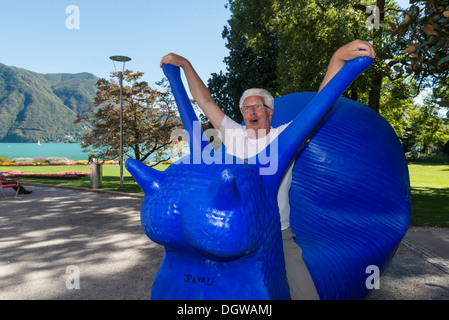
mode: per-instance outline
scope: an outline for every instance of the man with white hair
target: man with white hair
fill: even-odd
[[[270,124],[274,108],[274,98],[267,90],[254,88],[245,91],[240,100],[240,109],[243,115],[245,126],[237,123],[224,114],[222,110],[215,104],[208,89],[201,80],[188,60],[178,55],[171,53],[162,58],[160,65],[171,64],[183,68],[191,93],[198,105],[212,124],[214,128],[220,131],[223,142],[226,146],[228,153],[243,159],[250,158],[266,148],[289,124],[274,128]],[[290,289],[291,299],[320,299],[316,290],[312,279],[302,258],[302,250],[294,241],[295,236],[292,232],[290,226],[290,215],[289,192],[292,181],[293,162],[285,174],[278,191],[278,202],[280,217],[287,278]],[[319,90],[321,90],[343,66],[345,62],[362,56],[376,57],[373,47],[366,41],[356,40],[337,50],[330,61],[327,72]]]

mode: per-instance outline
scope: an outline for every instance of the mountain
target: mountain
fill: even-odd
[[[70,142],[79,141],[80,135],[91,127],[85,122],[74,124],[77,115],[84,115],[88,108],[93,106],[93,100],[96,90],[95,84],[98,79],[95,75],[89,73],[69,74],[64,73],[58,74],[41,74],[18,68],[4,65],[0,63],[0,142],[35,142],[39,140],[43,142],[58,141]]]

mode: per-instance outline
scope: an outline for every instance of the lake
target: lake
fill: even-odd
[[[81,144],[77,143],[42,143],[39,145],[36,143],[0,143],[0,155],[8,156],[11,160],[15,158],[37,158],[60,157],[65,157],[71,160],[88,160],[88,152],[82,152]]]

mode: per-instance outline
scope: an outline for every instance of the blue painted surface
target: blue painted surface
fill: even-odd
[[[261,170],[270,166],[258,157],[244,161],[226,154],[223,147],[213,152],[200,130],[195,130],[196,118],[181,81],[179,68],[165,64],[164,69],[173,90],[184,126],[189,134],[191,153],[163,172],[157,171],[133,159],[127,161],[125,165],[144,191],[145,197],[141,211],[142,225],[149,238],[165,247],[165,254],[152,288],[151,299],[290,299],[286,280],[277,200],[277,191],[283,175],[291,160],[296,157],[290,196],[291,208],[291,225],[321,299],[360,299],[366,295],[366,266],[375,265],[383,270],[393,255],[408,226],[410,218],[410,189],[407,167],[402,149],[394,132],[385,120],[367,107],[350,100],[339,97],[356,76],[365,70],[373,60],[369,58],[359,58],[349,62],[345,66],[320,93],[298,93],[276,99],[276,110],[271,125],[277,126],[295,119],[276,140],[277,150],[267,148],[267,154],[276,155],[276,174],[261,174]],[[314,131],[309,142],[297,153],[298,149],[319,122],[319,128]],[[334,104],[329,114],[320,122]]]

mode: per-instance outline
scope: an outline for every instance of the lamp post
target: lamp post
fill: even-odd
[[[120,89],[120,156],[119,160],[120,166],[120,188],[123,188],[123,106],[122,102],[123,80],[123,74],[125,66],[125,63],[131,60],[131,58],[124,56],[120,56],[116,55],[118,56],[112,56],[109,58],[113,61],[115,69],[115,65],[114,61],[121,62],[123,63],[123,66],[122,71],[119,71]]]

